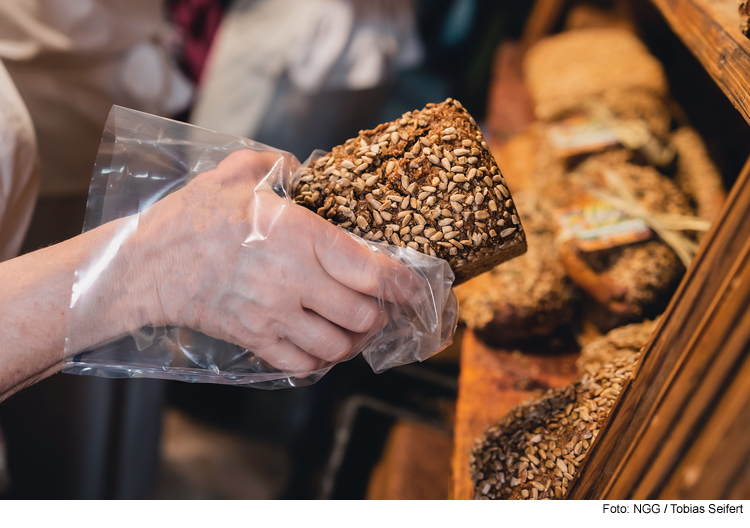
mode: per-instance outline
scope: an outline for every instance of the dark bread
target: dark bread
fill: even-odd
[[[408,112],[399,119],[365,131],[314,162],[302,172],[295,199],[297,203],[310,209],[329,221],[366,239],[410,248],[448,261],[456,276],[456,285],[526,252],[526,238],[507,185],[475,121],[458,101],[449,99],[439,104],[430,104],[420,111]]]

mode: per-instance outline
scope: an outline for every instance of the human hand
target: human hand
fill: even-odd
[[[410,298],[418,289],[418,277],[396,262],[373,252],[352,237],[306,209],[276,195],[263,178],[273,171],[290,170],[291,159],[280,154],[243,151],[228,156],[216,169],[203,174],[141,214],[137,235],[140,258],[157,294],[151,324],[185,326],[246,348],[284,372],[310,372],[349,356],[365,333],[381,328],[387,320],[385,301],[398,302]]]

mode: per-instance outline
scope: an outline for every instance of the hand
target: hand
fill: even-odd
[[[206,172],[141,214],[137,235],[139,251],[158,296],[153,325],[182,325],[247,348],[284,372],[309,372],[348,357],[364,334],[385,325],[384,292],[395,290],[406,299],[416,291],[416,277],[400,264],[372,252],[351,236],[313,213],[277,196],[262,179],[273,170],[289,170],[290,159],[279,154],[244,151],[232,154],[214,170]]]

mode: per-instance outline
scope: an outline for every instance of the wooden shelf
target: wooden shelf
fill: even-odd
[[[565,386],[576,378],[575,360],[579,354],[570,351],[566,352],[541,354],[536,350],[513,351],[492,348],[480,342],[472,332],[466,331],[463,339],[461,353],[461,368],[454,434],[454,450],[452,460],[452,479],[451,498],[463,500],[473,499],[474,492],[469,473],[469,455],[475,440],[489,426],[515,406],[541,394],[548,388]]]
[[[749,400],[746,373],[750,373],[750,314],[747,310],[750,296],[750,165],[749,159],[729,197],[720,218],[713,225],[648,345],[644,349],[633,381],[621,394],[591,450],[584,470],[573,484],[570,499],[721,499],[730,497],[750,498],[750,480],[744,476],[750,463],[750,428],[742,413]],[[726,434],[731,446],[716,440],[716,433]]]
[[[450,480],[450,459],[452,448],[452,439],[447,432],[436,429],[424,424],[407,420],[399,420],[394,425],[388,435],[381,459],[373,469],[366,496],[367,500],[444,500],[449,490]]]
[[[660,11],[672,29],[696,57],[747,122],[750,123],[750,40],[739,31],[739,17],[736,0],[650,0]]]

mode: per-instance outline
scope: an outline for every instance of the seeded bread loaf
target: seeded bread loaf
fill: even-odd
[[[610,313],[601,312],[603,326],[608,327],[641,318],[660,310],[667,301],[685,269],[674,251],[659,238],[653,239],[591,252],[580,251],[573,239],[561,245],[560,251],[563,265],[569,277]],[[685,215],[693,214],[688,198],[672,181],[651,167],[636,165],[630,161],[632,154],[625,150],[615,150],[590,157],[572,172],[563,173],[562,177],[548,181],[542,192],[542,200],[551,207],[563,211],[575,205],[580,196],[592,188],[608,194],[613,193],[602,182],[602,170],[609,169],[616,173],[641,206],[652,212]]]
[[[657,59],[650,54],[644,44],[631,32],[615,28],[596,28],[574,31],[568,31],[543,39],[525,53],[524,70],[526,82],[533,101],[537,118],[544,120],[554,119],[571,108],[614,89],[622,93],[633,91],[644,91],[659,97],[666,96],[668,86],[663,68]]]
[[[685,270],[674,251],[659,238],[642,242],[613,248],[605,251],[580,255],[593,270],[606,276],[621,294],[612,301],[624,309],[619,315],[638,318],[663,309]],[[628,162],[616,151],[592,157],[583,164],[579,171],[594,179],[602,166],[613,167],[642,207],[652,212],[691,216],[693,212],[687,197],[674,182],[651,167],[636,165]]]
[[[555,241],[555,220],[530,193],[516,194],[516,204],[523,218],[529,245],[528,253],[463,284],[455,289],[461,307],[460,319],[483,339],[493,342],[517,340],[535,336],[545,336],[572,319],[576,289],[565,273]]]
[[[474,120],[458,101],[449,99],[439,104],[430,104],[420,111],[408,112],[399,119],[365,131],[334,149],[303,170],[294,200],[337,225],[367,239],[410,248],[449,261],[458,284],[526,251],[526,238],[510,193],[484,138]]]
[[[642,348],[648,342],[656,323],[647,321],[617,329],[587,345],[582,352],[581,374],[578,380],[566,387],[548,390],[541,398],[515,407],[477,439],[470,455],[470,471],[475,490],[475,499],[565,499],[573,479],[577,477],[586,461],[588,451],[606,419],[626,380],[631,377]]]

